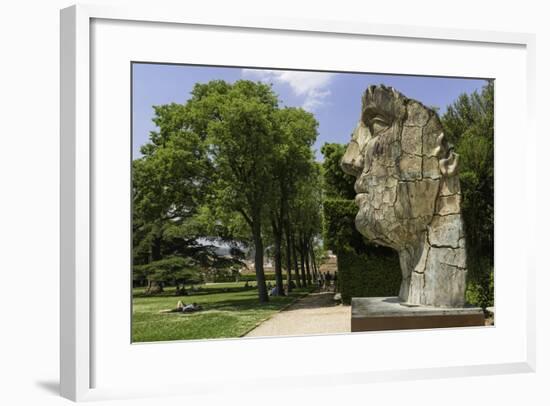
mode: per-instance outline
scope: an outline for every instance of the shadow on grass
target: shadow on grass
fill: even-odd
[[[251,287],[247,288],[243,287],[202,287],[198,290],[187,289],[187,295],[176,295],[174,289],[165,290],[164,292],[152,295],[146,294],[142,292],[137,293],[133,293],[133,298],[150,298],[173,297],[183,297],[181,298],[196,296],[201,296],[215,294],[244,292],[257,291],[256,287]]]
[[[255,286],[251,287],[244,287],[240,286],[234,287],[219,287],[209,286],[205,287],[202,287],[198,290],[187,289],[187,295],[176,295],[174,288],[167,288],[163,293],[147,294],[140,291],[136,292],[134,288],[133,295],[134,298],[148,298],[155,299],[153,298],[180,297],[184,298],[188,297],[210,295],[228,293],[251,292],[257,292],[257,288]],[[295,288],[290,296],[298,295],[313,291],[313,287],[308,288]]]
[[[260,303],[257,298],[251,299],[232,299],[211,303],[207,303],[202,307],[206,310],[219,310],[242,311],[261,309],[268,310],[278,310],[282,304],[290,303],[293,299],[292,297],[281,300],[271,300],[265,303]]]
[[[288,296],[274,296],[270,297],[268,302],[262,303],[259,302],[257,297],[243,298],[236,297],[234,298],[225,298],[219,301],[204,304],[203,309],[228,310],[238,310],[242,311],[258,309],[271,310],[277,310],[286,305],[294,301],[300,297],[307,294],[307,290],[294,292]]]

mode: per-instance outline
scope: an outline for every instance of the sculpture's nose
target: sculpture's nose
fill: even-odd
[[[363,170],[364,162],[362,151],[362,147],[364,143],[366,128],[361,125],[358,125],[354,132],[340,163],[342,170],[347,173],[354,176],[359,176]]]
[[[348,145],[346,151],[341,160],[340,165],[343,171],[351,175],[357,176],[361,173],[362,169],[362,160],[358,144],[352,140]]]

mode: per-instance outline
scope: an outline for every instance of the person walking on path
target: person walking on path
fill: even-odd
[[[325,290],[328,291],[330,290],[331,280],[331,276],[330,272],[327,271],[325,275]]]
[[[320,272],[319,272],[317,277],[318,289],[321,290],[323,286],[323,274]]]

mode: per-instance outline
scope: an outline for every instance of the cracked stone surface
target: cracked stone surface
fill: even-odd
[[[355,223],[358,231],[374,242],[394,248],[398,252],[402,273],[402,281],[399,296],[400,300],[410,305],[426,305],[442,307],[464,307],[466,280],[466,253],[461,212],[461,195],[459,177],[459,157],[445,138],[438,114],[415,100],[408,98],[393,88],[381,85],[369,87],[363,95],[361,116],[341,163],[343,171],[355,176],[356,203],[359,208]]]

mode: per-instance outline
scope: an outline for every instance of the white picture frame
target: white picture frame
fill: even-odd
[[[92,314],[94,295],[93,259],[94,242],[91,236],[94,229],[92,166],[93,162],[91,104],[93,85],[91,71],[93,52],[91,40],[92,22],[100,20],[130,24],[149,23],[191,25],[195,27],[214,27],[219,30],[235,28],[282,32],[289,36],[312,32],[318,35],[343,35],[374,38],[401,38],[413,41],[432,41],[464,45],[483,44],[499,46],[514,46],[524,49],[526,57],[525,99],[527,103],[524,121],[527,147],[534,148],[536,144],[534,126],[534,50],[535,38],[533,34],[483,31],[315,20],[263,18],[245,19],[227,18],[213,14],[208,16],[190,16],[185,7],[168,10],[150,7],[113,8],[104,6],[76,5],[61,11],[61,247],[60,350],[61,395],[75,401],[118,396],[137,396],[155,394],[155,387],[137,390],[125,388],[95,388],[93,369],[96,356],[93,339],[95,320]],[[383,380],[476,375],[534,371],[535,367],[535,274],[533,254],[526,251],[524,268],[526,292],[521,296],[525,322],[524,358],[508,361],[462,365],[423,366],[374,371],[357,369],[342,373],[314,375],[305,371],[301,384],[356,383]],[[189,386],[173,385],[168,389],[163,386],[162,393],[189,394]],[[527,214],[531,225],[535,217],[534,196],[525,196],[525,203],[534,209]],[[207,384],[199,381],[192,384],[195,391]],[[535,164],[525,159],[526,171]],[[273,382],[275,378],[265,378],[264,383]]]

